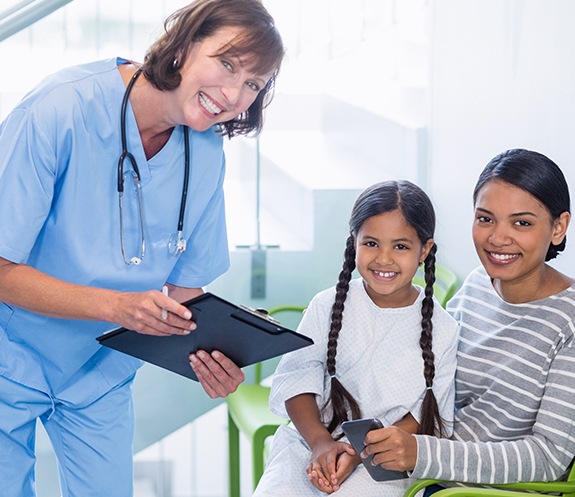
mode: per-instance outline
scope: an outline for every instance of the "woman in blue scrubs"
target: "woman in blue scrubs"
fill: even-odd
[[[116,58],[68,68],[46,78],[19,103],[0,126],[0,399],[0,488],[3,497],[34,497],[34,444],[36,420],[43,422],[58,457],[62,496],[132,496],[132,446],[133,424],[131,385],[140,361],[99,345],[95,337],[118,325],[151,335],[189,334],[194,328],[189,310],[178,303],[201,294],[203,288],[229,268],[223,193],[225,162],[222,138],[261,131],[263,109],[269,102],[285,49],[272,19],[259,0],[198,0],[167,18],[163,35],[150,47],[142,64]],[[242,371],[222,353],[201,351],[190,357],[190,363],[209,397],[227,396],[244,379]],[[169,295],[159,291],[165,284]]]

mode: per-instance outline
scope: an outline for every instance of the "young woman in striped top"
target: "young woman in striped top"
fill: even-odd
[[[546,263],[564,250],[570,217],[570,198],[566,180],[557,165],[540,153],[515,148],[500,154],[489,163],[481,174],[473,194],[475,212],[473,239],[482,265],[468,276],[462,288],[449,304],[448,309],[461,325],[456,378],[456,409],[452,439],[408,434],[395,427],[369,432],[366,453],[376,453],[375,461],[390,469],[413,470],[412,476],[482,483],[504,483],[520,481],[554,480],[560,478],[573,459],[575,450],[575,281]]]

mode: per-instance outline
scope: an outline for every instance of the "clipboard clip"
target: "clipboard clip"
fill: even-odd
[[[271,323],[275,325],[281,325],[281,322],[269,315],[268,311],[262,308],[255,309],[241,304],[239,306],[241,309],[261,318],[266,320]]]

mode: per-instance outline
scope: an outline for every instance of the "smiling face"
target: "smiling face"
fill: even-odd
[[[412,285],[412,280],[417,270],[419,263],[426,258],[433,244],[433,240],[429,240],[422,246],[415,229],[407,223],[402,213],[398,209],[370,217],[365,220],[355,238],[356,260],[356,268],[363,279],[366,290],[373,302],[380,307],[402,307],[410,305],[414,302],[417,296],[417,291]]]
[[[214,35],[194,43],[180,71],[182,78],[180,85],[172,92],[176,97],[179,110],[182,114],[180,121],[197,131],[204,131],[216,124],[228,121],[245,112],[251,105],[273,74],[259,75],[247,69],[247,62],[233,55],[219,55],[232,45],[234,40],[241,31],[237,28],[221,28]]]
[[[520,188],[499,180],[491,180],[484,185],[478,194],[475,205],[475,218],[472,231],[475,247],[482,264],[491,278],[499,281],[503,285],[528,285],[530,281],[538,284],[545,269],[545,257],[551,243],[557,245],[562,241],[566,231],[565,215],[554,221],[547,208],[532,195]]]

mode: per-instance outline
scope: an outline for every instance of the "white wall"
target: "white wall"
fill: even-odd
[[[553,159],[563,169],[571,188],[572,199],[575,195],[575,29],[575,2],[568,0],[435,0],[433,10],[430,127],[430,170],[431,192],[438,210],[441,252],[460,275],[464,275],[478,263],[472,246],[470,232],[472,216],[471,193],[476,180],[484,165],[494,156],[505,149],[518,147],[536,150]],[[567,249],[555,265],[569,274],[575,275],[574,239],[571,228]]]

